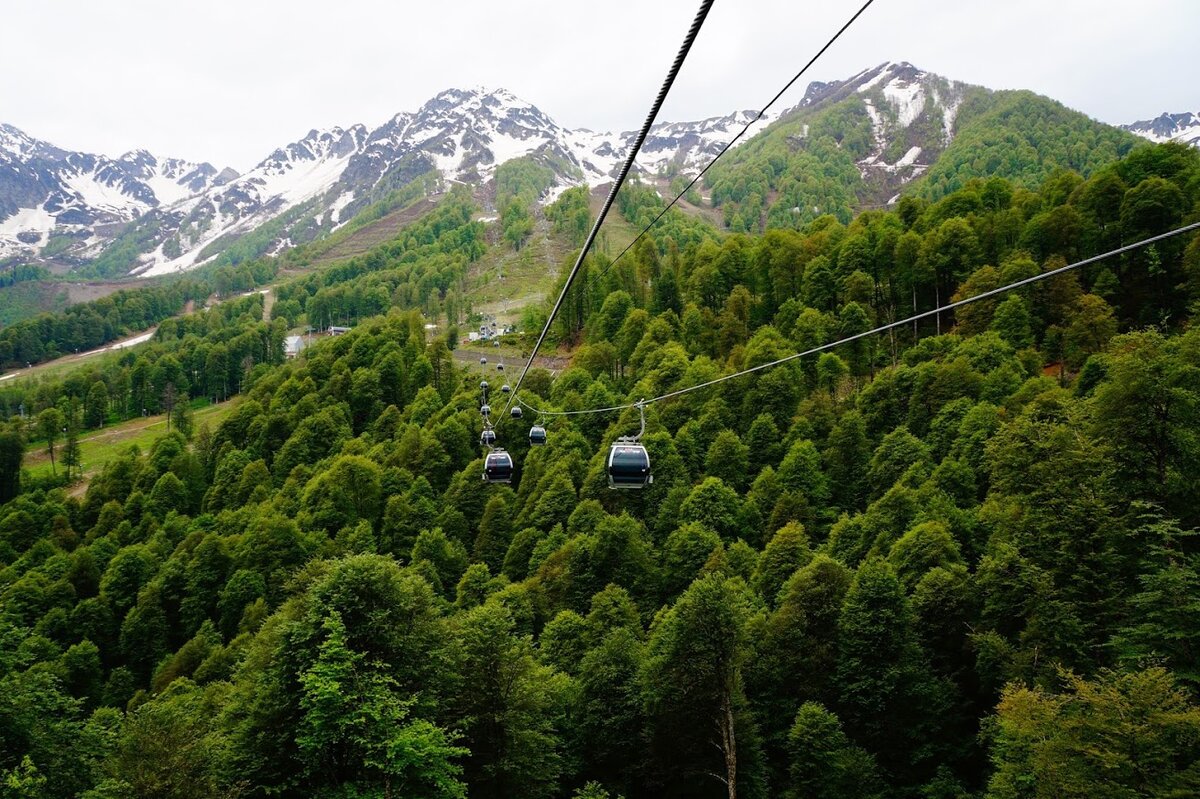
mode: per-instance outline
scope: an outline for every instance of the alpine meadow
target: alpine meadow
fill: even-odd
[[[0,124],[0,799],[739,799],[1176,799],[1200,795],[1200,328],[1200,122],[1189,112],[1115,128],[1032,91],[991,90],[891,61],[836,82],[813,82],[789,106],[674,123],[649,118],[640,134],[569,130],[507,90],[448,90],[381,125],[316,130],[245,172],[138,151],[115,158],[65,150]]]

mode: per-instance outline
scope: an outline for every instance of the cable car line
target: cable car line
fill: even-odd
[[[549,411],[537,408],[519,400],[524,407],[537,414],[549,417],[595,414],[621,411],[669,399],[749,374],[761,371],[804,357],[823,352],[851,342],[893,329],[898,328],[952,309],[1000,295],[1021,287],[1045,280],[1085,266],[1189,232],[1200,229],[1200,222],[1195,222],[1056,269],[1026,278],[892,322],[778,359],[691,386],[675,390],[656,397],[604,408],[586,409],[571,411]]]
[[[775,95],[756,115],[753,119],[749,121],[667,205],[606,267],[588,280],[585,289],[591,286],[611,270],[621,258],[633,248],[692,188],[725,153],[732,148],[753,125],[760,121],[765,114],[808,70],[872,4],[875,0],[868,0],[787,83]]]
[[[565,300],[570,288],[614,201],[619,189],[632,167],[637,155],[647,136],[713,4],[713,0],[701,0],[700,7],[671,66],[655,100],[620,172],[612,186],[599,214],[589,233],[537,340],[527,362],[521,372],[501,416],[508,413],[525,377],[546,337],[557,314]]]
[[[585,409],[569,411],[549,411],[537,408],[518,398],[517,402],[529,411],[540,415],[558,417],[595,414],[619,411],[636,406],[634,403],[594,409]]]

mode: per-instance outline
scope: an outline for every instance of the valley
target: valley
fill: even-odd
[[[87,51],[107,99],[150,97],[157,117],[120,120],[166,145],[226,127],[251,146],[269,139],[244,105],[271,119],[341,119],[274,148],[245,171],[136,149],[119,156],[69,150],[0,123],[0,799],[1152,799],[1200,795],[1200,256],[1200,121],[1188,111],[1115,126],[1032,90],[979,86],[902,61],[865,61],[911,16],[947,50],[983,49],[948,20],[968,20],[999,40],[998,86],[1020,86],[1017,47],[1035,47],[1022,6],[883,10],[865,4],[825,47],[849,77],[809,82],[707,168],[756,111],[653,123],[648,134],[560,125],[601,110],[576,77],[615,10],[473,5],[444,9],[288,5],[119,14],[119,26],[75,31],[92,7],[40,17],[5,8],[0,20],[38,19],[0,51],[0,64],[38,30],[39,72]],[[759,93],[732,63],[772,56],[742,25],[704,1],[663,88],[686,111],[716,98]],[[664,8],[640,6],[604,76],[656,66],[660,47],[634,46]],[[77,82],[71,104],[46,80],[33,89],[79,118],[80,141],[104,131]],[[558,99],[560,118],[503,88],[447,88],[476,73]],[[1046,59],[1112,44],[1098,11],[1083,45],[1058,28]],[[789,64],[823,7],[810,6],[784,26]],[[1144,37],[1158,59],[1185,24]],[[1153,71],[1140,51],[1119,66],[1131,81]],[[1099,67],[1075,74],[1058,88],[1102,81]],[[1187,103],[1188,81],[1159,71]],[[1115,24],[1131,39],[1143,14]]]

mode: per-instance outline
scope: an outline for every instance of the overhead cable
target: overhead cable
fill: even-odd
[[[546,411],[521,402],[529,411],[545,416],[570,416],[616,412],[673,398],[753,373],[763,371],[794,360],[827,351],[848,343],[910,324],[946,311],[1001,295],[1019,288],[1052,278],[1073,270],[1190,232],[1200,229],[1199,221],[1098,255],[1017,281],[892,322],[815,347],[746,369],[673,391],[648,399],[602,408],[567,411]]]
[[[574,265],[568,274],[566,280],[528,359],[515,385],[503,412],[506,415],[516,398],[525,377],[548,333],[590,248],[614,201],[618,191],[631,169],[636,157],[648,134],[713,4],[713,0],[703,0],[671,67],[621,170],[613,184],[598,216],[589,233]]]
[[[766,113],[808,70],[872,4],[875,0],[868,0],[858,10],[794,76],[757,113],[708,163],[612,261],[602,270],[594,276],[590,277],[587,285],[591,286],[613,268],[620,259],[627,253],[677,204],[725,153],[731,149],[746,133],[751,127],[762,119]]]

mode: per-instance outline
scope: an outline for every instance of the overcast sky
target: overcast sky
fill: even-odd
[[[138,148],[247,170],[275,148],[299,138],[316,126],[377,125],[399,111],[414,110],[438,91],[453,86],[506,87],[566,126],[623,131],[639,127],[698,5],[698,0],[444,0],[432,2],[364,2],[360,0],[5,0],[0,6],[0,119],[61,147],[115,155]],[[1048,95],[1105,122],[1119,123],[1152,117],[1164,111],[1200,111],[1198,36],[1200,32],[1200,0],[878,0],[818,62],[779,107],[795,104],[809,80],[838,80],[887,60],[904,60],[944,76],[996,88],[1026,88]],[[862,0],[717,0],[659,120],[699,119],[765,103],[861,4]]]

